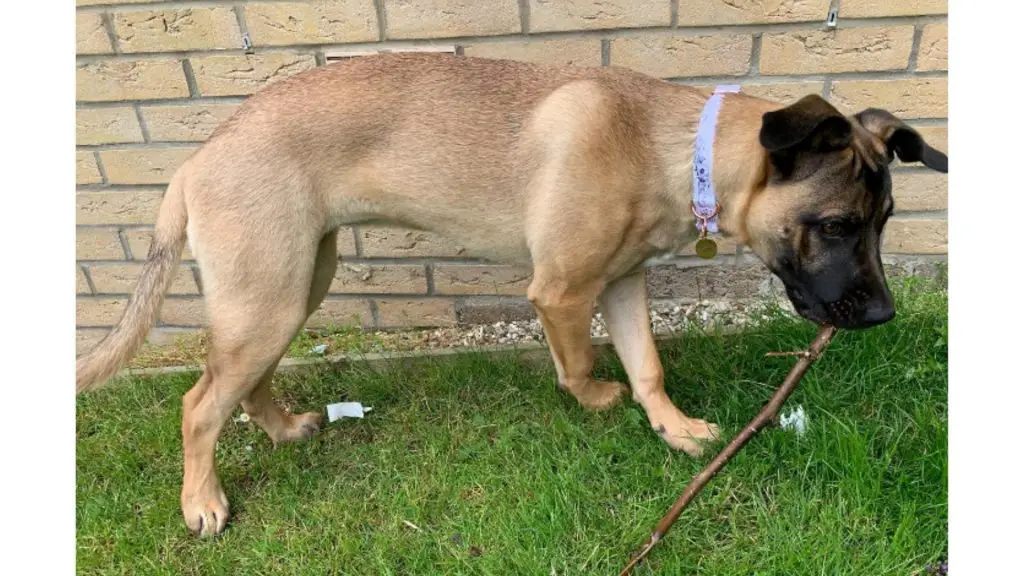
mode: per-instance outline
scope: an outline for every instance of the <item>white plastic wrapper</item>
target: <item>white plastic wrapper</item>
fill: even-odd
[[[328,422],[333,422],[342,418],[363,418],[366,412],[372,411],[372,407],[365,407],[359,402],[343,402],[327,405]]]
[[[798,405],[796,409],[780,416],[780,425],[783,430],[794,430],[798,436],[802,436],[806,431],[808,419],[803,407]]]

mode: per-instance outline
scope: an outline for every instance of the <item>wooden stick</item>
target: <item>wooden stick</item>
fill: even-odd
[[[827,324],[821,326],[815,339],[806,351],[783,354],[796,356],[800,359],[793,367],[780,387],[757,415],[686,487],[677,500],[660,521],[649,539],[637,553],[633,554],[631,560],[618,576],[626,576],[650,551],[657,542],[664,538],[683,510],[708,483],[749,440],[774,419],[781,407],[797,386],[810,367],[829,345],[836,332],[836,327]],[[778,356],[780,353],[769,353],[768,356]]]

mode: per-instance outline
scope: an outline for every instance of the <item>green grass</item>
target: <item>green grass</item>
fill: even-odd
[[[215,541],[188,536],[178,509],[180,482],[180,396],[192,385],[194,375],[132,380],[79,398],[77,428],[77,557],[80,572],[112,574],[615,574],[711,454],[698,461],[670,451],[650,429],[640,407],[630,401],[606,413],[588,414],[555,388],[551,366],[522,364],[509,357],[463,356],[378,373],[362,367],[278,376],[279,396],[296,410],[322,409],[328,403],[350,398],[375,407],[365,420],[334,422],[310,442],[276,449],[253,423],[229,423],[218,447],[219,470],[234,513],[227,531]],[[901,289],[897,321],[866,332],[841,332],[786,406],[803,405],[811,421],[806,436],[772,427],[754,439],[696,500],[635,574],[781,575],[910,575],[944,554],[947,547],[946,295]],[[735,335],[686,335],[661,347],[669,394],[686,412],[718,422],[731,437],[770,397],[792,364],[792,359],[764,359],[764,352],[804,348],[814,336],[814,326],[776,314],[760,327]],[[599,376],[624,378],[616,359],[599,362]]]

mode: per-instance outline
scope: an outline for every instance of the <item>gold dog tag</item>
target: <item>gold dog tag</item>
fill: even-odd
[[[715,241],[709,238],[705,237],[698,240],[695,246],[695,252],[700,258],[707,259],[713,259],[717,253],[717,245]]]

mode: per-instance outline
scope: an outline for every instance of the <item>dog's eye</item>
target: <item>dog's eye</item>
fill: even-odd
[[[844,233],[844,228],[842,224],[835,220],[829,220],[821,223],[821,230],[824,235],[832,237],[842,237]]]

